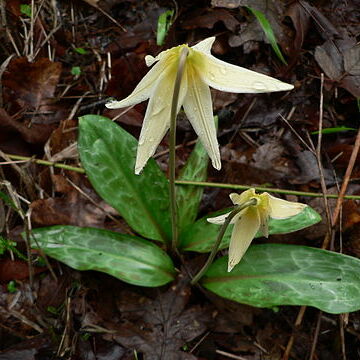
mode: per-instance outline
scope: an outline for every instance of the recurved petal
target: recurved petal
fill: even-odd
[[[237,66],[222,61],[209,54],[202,52],[202,61],[197,65],[199,69],[199,73],[205,83],[212,87],[221,91],[239,93],[258,93],[284,91],[293,89],[293,85],[288,84],[266,75],[262,74]]]
[[[258,212],[256,208],[247,208],[242,215],[235,224],[233,230],[230,242],[229,250],[228,273],[232,270],[234,266],[238,264],[244,255],[247,250],[260,227],[260,220]]]
[[[173,52],[174,48],[172,48],[161,52],[155,57],[154,57],[150,55],[145,56],[145,61],[147,66],[149,67],[153,65],[154,63],[162,60],[166,60],[170,53]]]
[[[211,159],[213,167],[220,171],[221,165],[219,147],[216,135],[216,129],[213,115],[211,94],[208,85],[204,83],[197,73],[197,71],[190,65],[187,72],[188,78],[188,90],[183,105],[186,114],[189,120]]]
[[[151,97],[152,92],[153,92],[159,78],[172,64],[165,61],[158,61],[154,66],[142,79],[138,84],[132,93],[126,98],[120,101],[113,101],[106,104],[105,106],[110,109],[114,109],[126,107],[134,105],[144,101]]]
[[[269,194],[266,194],[269,196],[270,202],[269,200],[270,206],[270,217],[277,219],[284,219],[299,214],[308,205],[302,203],[292,202],[281,199],[274,197]]]
[[[251,197],[255,197],[257,196],[254,188],[251,188],[245,191],[240,194],[235,193],[231,193],[229,196],[234,205],[239,205],[249,200],[250,200]]]
[[[174,89],[174,84],[176,76],[176,70],[174,66],[168,68],[161,74],[159,74],[155,87],[148,104],[140,134],[135,167],[135,175],[140,173],[150,157],[155,153],[156,149],[169,128],[170,126],[170,121],[172,94]],[[187,79],[186,72],[184,72],[179,95],[178,108],[178,112],[184,100],[187,89]]]
[[[210,55],[212,46],[215,40],[215,37],[210,37],[203,40],[191,48],[196,50]]]
[[[225,221],[227,217],[228,215],[229,217],[230,212],[216,217],[211,218],[207,218],[207,221],[210,223],[218,225],[222,225]]]

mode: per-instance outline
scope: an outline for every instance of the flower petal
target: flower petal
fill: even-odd
[[[189,120],[212,161],[213,167],[220,171],[221,166],[221,162],[218,141],[217,141],[215,124],[213,116],[211,95],[209,87],[200,78],[193,66],[189,65],[187,70],[188,80],[188,91],[183,104],[185,112]]]
[[[230,242],[229,250],[228,273],[232,270],[234,266],[238,264],[250,245],[252,241],[259,229],[260,225],[260,220],[258,212],[256,208],[247,208],[244,212],[239,220],[235,223]]]
[[[230,213],[229,211],[228,213],[215,217],[211,218],[207,218],[207,221],[210,223],[218,225],[222,225],[225,222],[226,218]]]
[[[277,219],[283,219],[291,217],[296,215],[305,209],[304,208],[308,205],[302,203],[292,202],[281,199],[274,197],[269,194],[267,194],[270,200],[270,217]]]
[[[126,107],[134,105],[149,99],[157,83],[157,81],[163,72],[165,71],[172,65],[171,62],[167,62],[165,58],[163,60],[156,63],[152,69],[146,74],[138,84],[131,94],[126,98],[120,101],[113,101],[104,105],[110,109],[114,109]]]
[[[262,74],[237,66],[222,61],[203,51],[197,53],[202,55],[202,60],[197,65],[200,75],[205,83],[214,88],[221,91],[240,93],[261,93],[268,92],[285,91],[293,89],[293,85],[288,84],[266,75]],[[195,47],[192,48],[196,50]]]
[[[231,193],[229,196],[232,201],[234,205],[239,205],[249,200],[250,200],[251,197],[257,197],[256,193],[254,188],[251,188],[245,191],[240,194],[235,193]]]
[[[142,170],[149,158],[155,153],[156,149],[169,128],[170,126],[170,122],[172,95],[174,90],[174,84],[176,76],[176,63],[172,66],[167,68],[162,74],[158,74],[159,77],[157,81],[149,102],[145,115],[139,139],[135,168],[135,174],[139,174]],[[187,79],[186,72],[185,70],[181,85],[178,103],[178,112],[183,102],[187,90]]]
[[[215,37],[210,37],[205,39],[204,39],[194,46],[191,48],[201,52],[202,52],[209,55],[211,54],[211,49],[215,40]]]

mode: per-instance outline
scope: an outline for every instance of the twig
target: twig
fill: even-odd
[[[312,343],[311,352],[309,358],[309,360],[313,360],[315,353],[318,337],[319,334],[322,317],[322,312],[320,309],[318,316],[317,322],[314,334],[313,342]]]
[[[247,360],[247,359],[241,356],[232,354],[221,350],[216,350],[216,353],[220,355],[222,355],[229,358],[237,360]]]

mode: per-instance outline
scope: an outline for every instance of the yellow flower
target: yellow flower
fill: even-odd
[[[170,126],[170,117],[172,97],[180,53],[183,47],[188,48],[189,52],[186,60],[185,69],[181,84],[177,112],[183,106],[185,112],[195,131],[200,139],[212,161],[213,166],[219,170],[221,166],[219,148],[216,136],[216,130],[214,122],[211,95],[209,86],[222,91],[238,93],[259,93],[291,90],[293,86],[259,73],[221,61],[211,55],[211,49],[216,37],[209,37],[191,48],[186,45],[181,45],[162,52],[157,57],[145,56],[147,66],[155,65],[140,82],[128,97],[120,101],[114,101],[105,105],[109,108],[113,109],[131,106],[146,100],[150,99],[146,112],[140,136],[134,173],[139,174],[148,160],[154,153]]]
[[[238,264],[250,245],[259,229],[264,237],[268,237],[268,222],[269,218],[284,219],[294,216],[300,213],[307,205],[299,203],[286,201],[272,196],[266,192],[260,195],[255,193],[255,189],[252,188],[240,194],[232,193],[230,197],[234,205],[240,205],[253,199],[256,199],[256,204],[245,208],[236,215],[231,221],[234,226],[231,237],[229,250],[228,273],[232,270],[234,266]],[[223,224],[229,213],[216,217],[207,219],[208,222],[216,224]]]

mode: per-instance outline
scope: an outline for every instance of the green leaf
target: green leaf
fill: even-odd
[[[6,194],[4,192],[0,191],[0,199],[2,199],[6,205],[7,205],[13,209],[13,210],[17,211],[19,210],[18,208],[11,198]]]
[[[74,48],[74,51],[81,55],[85,55],[88,54],[88,51],[85,49],[81,47],[77,47],[79,48]]]
[[[20,12],[24,15],[29,16],[27,17],[31,17],[31,13],[32,13],[31,9],[31,5],[25,4],[20,4]]]
[[[80,76],[81,74],[81,68],[78,66],[73,66],[71,69],[71,74],[75,76]]]
[[[246,7],[257,19],[264,32],[274,51],[279,59],[286,65],[287,65],[287,63],[282,54],[280,49],[278,45],[273,31],[271,25],[263,13],[250,7]]]
[[[260,307],[272,307],[280,305],[300,305],[313,306],[329,313],[337,314],[360,310],[360,259],[324,250],[302,246],[274,244],[252,245],[239,264],[228,274],[227,269],[227,257],[220,258],[211,265],[202,282],[206,288],[223,297],[242,303]]]
[[[347,131],[355,131],[358,129],[342,126],[338,127],[334,127],[323,129],[322,129],[321,133],[324,134],[330,134]],[[314,131],[310,133],[313,135],[319,134],[319,131]]]
[[[22,254],[16,247],[17,243],[5,238],[4,237],[0,235],[0,255],[4,254],[5,251],[12,251],[19,258],[25,261],[28,261],[27,257]]]
[[[157,29],[157,45],[159,46],[163,45],[165,39],[167,35],[169,29],[172,24],[174,12],[174,10],[167,10],[159,16],[158,20]]]
[[[146,240],[136,237],[117,233],[105,230],[92,228],[83,228],[72,226],[54,226],[46,228],[39,228],[32,231],[31,236],[32,246],[36,248],[39,247],[49,256],[58,260],[77,270],[94,270],[103,272],[111,275],[128,283],[141,286],[156,287],[167,283],[173,280],[175,271],[171,260],[165,252],[154,244]]]
[[[211,251],[215,242],[221,226],[207,222],[207,218],[214,217],[231,211],[231,209],[226,209],[209,215],[200,219],[193,224],[188,226],[181,235],[180,242],[180,247],[186,251],[194,251],[202,253]],[[274,219],[270,218],[269,223],[269,234],[281,234],[293,232],[299,230],[317,223],[321,220],[321,216],[314,210],[311,207],[307,206],[302,212],[295,216],[285,219]],[[219,249],[228,248],[232,231],[234,225],[230,225],[226,230]],[[260,232],[255,237],[261,237]]]
[[[170,238],[171,230],[169,210],[168,181],[154,160],[150,159],[141,175],[135,175],[134,171],[137,142],[131,135],[107,118],[96,115],[85,115],[79,120],[80,133],[78,146],[82,164],[92,184],[101,197],[117,210],[132,228],[142,236],[152,239],[167,242]]]
[[[7,288],[8,292],[13,293],[17,292],[17,285],[16,281],[12,280],[7,284]]]

